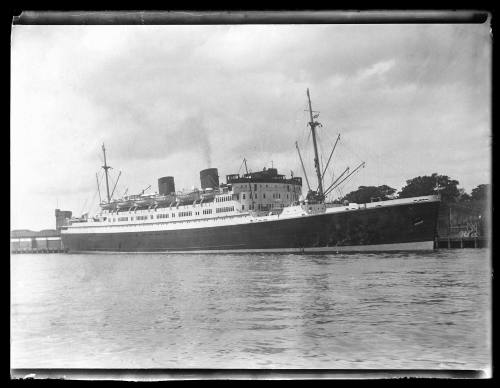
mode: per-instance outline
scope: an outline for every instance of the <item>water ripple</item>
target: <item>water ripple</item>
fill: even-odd
[[[301,255],[297,254],[263,255],[180,255],[158,254],[75,255],[18,255],[11,262],[11,293],[12,367],[85,368],[354,368],[482,368],[490,363],[491,339],[491,272],[488,250],[477,249],[414,253]]]

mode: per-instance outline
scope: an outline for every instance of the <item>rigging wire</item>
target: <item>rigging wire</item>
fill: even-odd
[[[94,195],[89,205],[89,207],[87,211],[88,214],[92,209],[93,206],[95,206],[94,200],[95,201],[97,193],[97,191],[94,191]]]
[[[329,173],[330,175],[330,181],[331,183],[327,185],[327,187],[332,183],[334,182],[334,173],[333,168],[332,168]],[[329,197],[331,193],[329,193],[328,192],[327,197]]]
[[[301,106],[301,112],[302,122],[305,122],[306,131],[301,124],[299,130],[300,131],[297,137],[300,148],[303,155],[304,165],[305,170],[308,177],[311,176],[310,166],[305,162],[310,160],[310,151],[308,146],[311,135],[311,131],[309,130],[308,123],[306,108],[307,103]],[[296,159],[296,166],[295,170],[300,171],[299,175],[303,174],[301,165],[299,159],[297,154]]]
[[[238,174],[240,174],[240,172],[244,164],[245,160],[245,157],[244,159],[243,157],[242,162],[238,170]]]
[[[353,148],[354,147],[350,146],[350,142],[345,138],[347,137],[342,137],[339,142],[342,141],[342,145],[341,149],[342,149],[346,150],[349,154],[357,159],[356,163],[361,162],[365,162]],[[359,177],[359,175],[363,172],[358,170],[356,174],[349,176],[349,178],[344,181],[341,182],[339,186],[342,186],[342,190],[341,193],[343,193],[345,189],[352,185],[354,182],[358,181]],[[340,151],[341,156],[342,155],[342,151]],[[349,158],[343,157],[346,159],[351,159]]]
[[[383,171],[392,171],[394,168],[394,166],[389,164],[386,159],[382,157],[379,153],[362,145],[357,144],[355,148],[359,150],[360,148],[366,160],[370,162],[372,171],[376,171],[380,174],[380,179],[384,179]],[[358,158],[361,159],[357,152],[353,149],[352,142],[348,142],[348,144],[345,144],[346,148],[347,149]],[[362,179],[365,175],[361,174],[368,174],[368,171],[364,171],[359,174],[360,176],[356,179]],[[380,182],[381,184],[385,182]],[[353,181],[351,184],[355,182]]]
[[[383,171],[390,171],[394,169],[394,166],[390,165],[384,158],[382,158],[380,154],[374,153],[367,148],[357,144],[356,148],[361,148],[364,156],[365,156],[364,160],[369,161],[372,166],[372,170]],[[356,151],[354,151],[351,143],[345,144],[346,148],[360,160],[362,160]]]
[[[337,190],[338,196],[339,194],[338,198],[340,199],[344,197],[344,196],[343,192],[342,187],[338,187]]]
[[[343,146],[348,150],[360,160],[362,160],[364,159],[360,157],[349,144],[349,142],[344,139]]]
[[[88,197],[87,197],[81,209],[80,214],[83,214],[83,212],[85,209],[88,201]]]
[[[317,141],[319,145],[319,150],[320,156],[319,160],[320,168],[320,174],[324,169],[324,154],[321,140],[323,136],[323,134],[322,133],[320,138],[319,134],[319,130],[316,135],[317,137]]]
[[[332,181],[332,183],[335,177],[335,173],[333,167],[330,171],[330,178]]]
[[[305,127],[305,131],[304,132],[304,127],[301,128],[301,137],[299,140],[299,144],[302,144],[307,143],[310,137],[311,131],[309,130],[307,114],[306,109],[306,103],[302,108],[302,123],[303,121]]]
[[[113,178],[111,174],[107,174],[109,175],[109,179],[111,184],[110,187],[113,187],[114,185],[114,183]]]
[[[98,174],[98,185],[99,185],[98,189],[99,191],[101,187],[101,183],[103,179],[104,172],[102,169]]]

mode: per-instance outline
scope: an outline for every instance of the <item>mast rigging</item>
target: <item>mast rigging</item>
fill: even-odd
[[[321,176],[322,178],[323,179],[332,157],[338,142],[340,139],[340,133],[337,138],[335,143],[331,152],[328,160]],[[326,193],[326,190],[325,191]]]
[[[300,150],[298,146],[298,142],[295,142],[295,143],[298,153],[301,164],[308,188],[309,191],[311,191],[309,183],[307,176],[307,175],[303,162],[300,152]]]
[[[345,173],[349,171],[350,168],[348,166],[332,183],[325,191],[325,195],[327,195],[336,187],[334,187],[337,182],[343,177]]]
[[[99,203],[103,202],[102,201],[102,198],[101,197],[99,184],[98,173],[96,172],[97,187],[99,196]]]
[[[338,183],[330,190],[332,190],[339,186],[342,183],[356,172],[360,168],[365,166],[365,162],[362,162],[361,164],[357,166],[354,170]]]
[[[148,186],[144,189],[143,189],[139,195],[143,195],[145,191],[149,189],[150,187],[151,189],[151,185]]]
[[[116,181],[111,194],[111,198],[112,198],[116,188],[118,182],[120,178],[122,172],[120,171],[118,176],[117,181]]]

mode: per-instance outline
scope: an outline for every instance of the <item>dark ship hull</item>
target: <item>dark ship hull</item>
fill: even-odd
[[[94,251],[135,252],[301,252],[371,251],[432,249],[436,231],[439,201],[411,203],[340,212],[334,212],[302,217],[288,218],[271,221],[250,222],[243,224],[163,231],[104,233],[62,233],[62,240],[65,248],[71,252]]]

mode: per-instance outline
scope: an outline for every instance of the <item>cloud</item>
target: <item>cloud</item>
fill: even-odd
[[[388,60],[386,61],[378,62],[363,70],[359,72],[357,77],[359,81],[363,81],[370,77],[380,76],[388,72],[392,68],[396,65],[394,60]]]
[[[52,222],[52,214],[42,216],[35,203],[52,203],[55,196],[60,197],[60,207],[81,208],[82,196],[93,194],[95,174],[100,165],[100,144],[105,141],[112,166],[123,171],[119,190],[138,191],[165,175],[175,175],[178,188],[198,185],[198,171],[207,167],[218,167],[220,176],[235,172],[245,156],[254,170],[273,163],[288,174],[290,169],[301,172],[293,142],[298,140],[308,161],[311,152],[307,137],[306,88],[310,88],[314,110],[320,111],[321,133],[325,153],[338,133],[342,132],[335,167],[341,169],[362,159],[367,161],[367,166],[352,183],[397,185],[414,176],[436,171],[457,178],[468,191],[488,177],[491,121],[491,39],[487,25],[258,25],[184,26],[14,26],[12,39],[11,188],[14,224],[29,228],[31,213],[44,223]],[[342,141],[357,154],[343,152]]]

